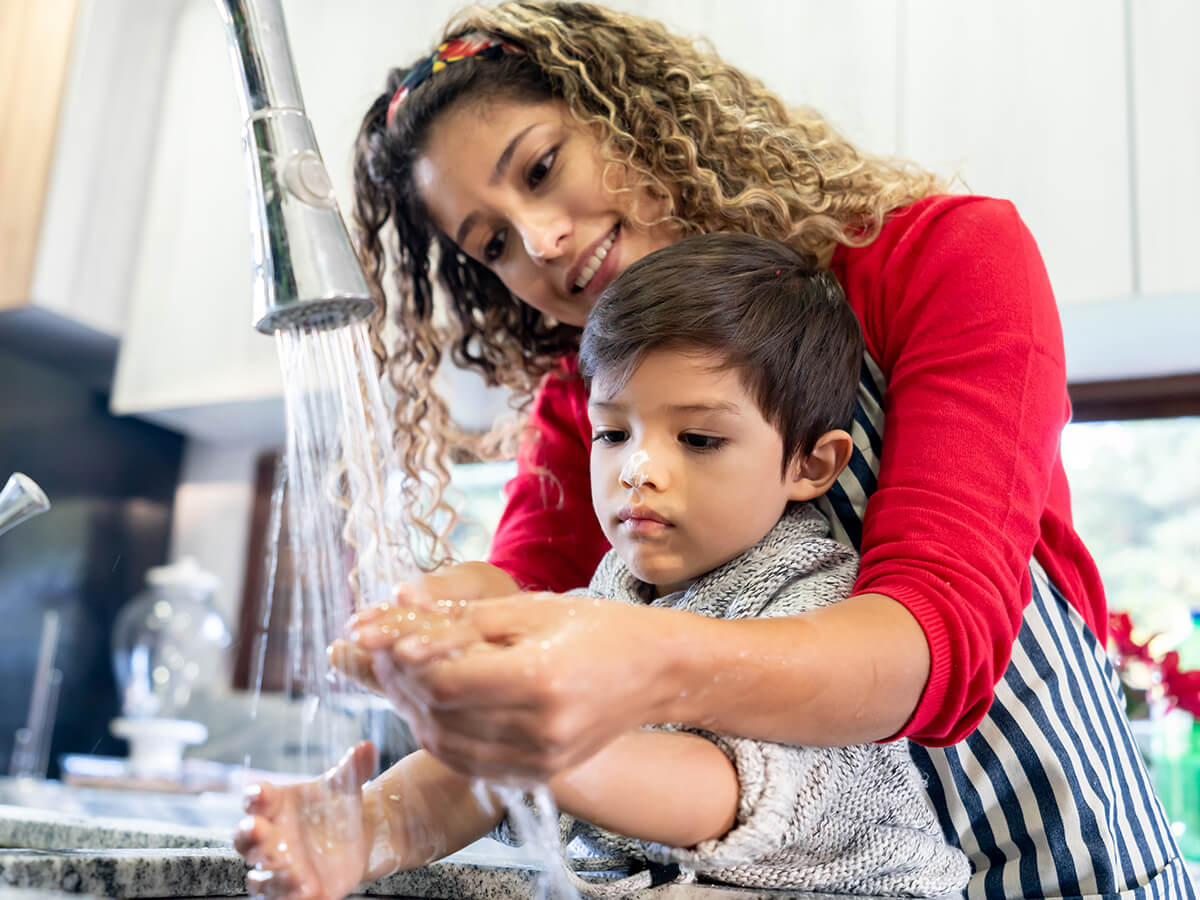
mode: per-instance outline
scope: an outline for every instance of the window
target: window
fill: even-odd
[[[1074,420],[1062,434],[1062,456],[1071,488],[1075,527],[1096,560],[1105,584],[1111,611],[1128,611],[1139,629],[1164,632],[1164,644],[1178,645],[1192,630],[1190,612],[1200,611],[1200,373],[1175,376],[1073,384],[1070,389]],[[1187,668],[1200,668],[1200,634],[1196,635],[1194,657],[1181,660]],[[1165,653],[1167,646],[1152,648]]]
[[[1200,416],[1072,423],[1062,437],[1062,454],[1071,487],[1075,525],[1100,568],[1112,611],[1128,611],[1138,627],[1166,633],[1173,645],[1184,640],[1192,630],[1191,611],[1200,611]],[[1199,658],[1190,667],[1200,667]]]

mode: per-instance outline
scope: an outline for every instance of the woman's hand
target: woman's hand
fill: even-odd
[[[897,733],[911,717],[929,676],[929,648],[919,624],[904,607],[883,595],[865,594],[796,617],[720,620],[682,611],[552,594],[516,594],[471,602],[407,593],[397,601],[355,615],[351,639],[331,647],[336,666],[386,696],[406,718],[418,742],[457,773],[482,775],[527,775],[542,780],[582,763],[624,732],[642,725],[673,722],[756,739],[813,746],[840,746],[884,739]]]
[[[664,652],[678,618],[699,619],[689,614],[595,599],[542,593],[464,602],[445,598],[383,604],[354,616],[350,641],[334,646],[334,660],[345,672],[378,689],[405,715],[418,742],[452,769],[475,775],[527,775],[542,779],[583,762],[619,735],[643,724],[662,720],[667,700],[678,694],[663,663],[670,656]]]

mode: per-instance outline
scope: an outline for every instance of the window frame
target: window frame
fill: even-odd
[[[1200,372],[1185,374],[1143,378],[1069,383],[1068,390],[1071,402],[1073,423],[1102,421],[1169,418],[1200,415]]]

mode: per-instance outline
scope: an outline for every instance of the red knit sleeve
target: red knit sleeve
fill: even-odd
[[[885,426],[878,486],[866,509],[857,593],[878,592],[901,602],[919,621],[931,645],[932,669],[924,695],[901,735],[933,746],[957,742],[974,729],[991,704],[994,686],[1005,670],[1030,590],[1028,571],[1057,460],[1060,434],[1069,415],[1061,327],[1049,281],[1034,241],[1010,203],[957,196],[919,203],[888,225],[874,245],[844,254],[841,276],[863,325],[869,351],[880,364],[886,377]]]
[[[590,427],[586,412],[586,392],[572,356],[546,376],[534,400],[528,428],[518,455],[518,472],[505,488],[507,503],[493,539],[489,561],[508,573],[526,589],[562,591],[587,585],[601,557],[609,548],[591,504],[589,467]]]

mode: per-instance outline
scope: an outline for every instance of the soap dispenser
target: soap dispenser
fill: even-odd
[[[113,665],[123,715],[110,723],[113,734],[130,742],[130,766],[140,774],[170,777],[179,772],[185,747],[207,740],[206,726],[187,717],[212,693],[228,686],[230,668],[228,654],[232,641],[228,627],[213,601],[220,579],[200,567],[194,559],[185,558],[172,565],[151,568],[146,575],[146,587],[121,608],[114,623],[112,637]]]

